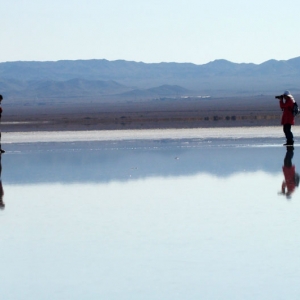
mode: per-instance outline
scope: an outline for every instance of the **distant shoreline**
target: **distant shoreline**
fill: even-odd
[[[161,102],[153,101],[137,102],[101,103],[64,103],[59,105],[50,103],[43,106],[29,106],[15,105],[3,102],[3,109],[1,131],[45,131],[104,130],[138,129],[195,128],[238,127],[276,126],[280,125],[281,111],[277,101],[269,97],[252,97],[250,98],[227,98],[213,99],[205,101],[184,101],[180,102],[168,101]]]
[[[123,118],[108,118],[104,119],[98,118],[84,118],[68,117],[64,117],[48,120],[44,120],[36,118],[36,120],[31,119],[27,119],[15,121],[3,121],[1,125],[1,131],[4,132],[49,131],[71,131],[94,130],[125,130],[148,129],[181,129],[204,128],[225,128],[248,127],[263,127],[280,126],[280,119],[275,116],[263,116],[258,119],[243,117],[237,120],[215,119],[211,118],[208,120],[201,118],[192,118],[168,117],[164,118],[160,117],[143,119],[130,117]]]

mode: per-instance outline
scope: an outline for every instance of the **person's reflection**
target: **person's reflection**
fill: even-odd
[[[2,166],[1,157],[3,153],[5,153],[6,152],[2,149],[1,138],[1,126],[0,128],[0,209],[4,209],[5,207],[5,203],[3,202],[4,192],[2,182]],[[0,95],[0,127],[1,125],[2,108],[1,103],[3,99],[3,97],[4,96]]]
[[[3,99],[3,97],[4,96],[0,95],[0,124],[1,126],[1,122],[2,110],[3,112],[1,104]],[[6,152],[2,149],[1,140],[1,128],[0,131],[0,154],[4,153]]]
[[[295,190],[299,183],[299,176],[296,172],[295,167],[296,166],[292,164],[292,160],[294,153],[294,147],[292,147],[288,146],[284,160],[284,164],[282,168],[284,176],[284,179],[282,183],[280,195],[285,195],[287,199],[291,199],[291,196]]]
[[[0,209],[4,210],[3,209],[5,208],[5,204],[3,200],[4,195],[4,191],[2,183],[2,164],[1,160],[2,156],[0,152]]]

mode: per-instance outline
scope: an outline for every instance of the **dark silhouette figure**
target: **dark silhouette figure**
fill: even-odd
[[[3,97],[4,96],[0,95],[0,125],[1,123],[2,109],[1,103],[3,99]],[[4,153],[6,152],[2,149],[1,140],[1,128],[0,131],[0,152],[1,154]]]
[[[5,207],[5,203],[3,202],[4,192],[3,186],[2,183],[2,164],[1,160],[2,156],[0,153],[0,209],[2,209],[2,211]]]
[[[284,176],[284,180],[283,180],[281,188],[281,192],[278,194],[285,195],[287,199],[291,199],[291,197],[299,183],[299,174],[296,173],[295,165],[293,165],[292,161],[294,154],[294,147],[289,146],[285,147],[287,148],[286,154],[284,160],[284,164],[282,168]]]
[[[3,201],[4,192],[2,184],[2,169],[1,154],[5,153],[6,152],[2,149],[1,142],[1,127],[0,130],[0,209],[4,209],[5,207],[5,203]],[[2,110],[1,103],[3,99],[3,97],[4,96],[0,95],[0,124],[1,126],[1,122]]]

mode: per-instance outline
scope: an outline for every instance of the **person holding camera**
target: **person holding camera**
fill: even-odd
[[[293,109],[295,101],[293,97],[290,93],[289,91],[285,91],[284,94],[280,95],[281,96],[276,96],[277,99],[279,99],[279,105],[283,112],[281,120],[281,124],[283,125],[283,130],[286,138],[286,142],[283,146],[293,146],[294,142],[293,134],[291,130],[291,126],[295,124],[295,120],[293,112]]]

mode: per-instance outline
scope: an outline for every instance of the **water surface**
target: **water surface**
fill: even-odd
[[[300,277],[299,260],[300,237],[298,232],[300,210],[299,193],[296,187],[290,198],[279,194],[285,177],[282,169],[287,152],[278,139],[219,140],[213,139],[142,140],[56,143],[14,143],[5,145],[7,152],[2,157],[2,181],[4,192],[5,209],[0,212],[1,236],[0,254],[2,258],[0,287],[3,299],[226,299],[298,299],[300,294],[299,281]],[[291,158],[291,166],[300,166],[297,145]]]

